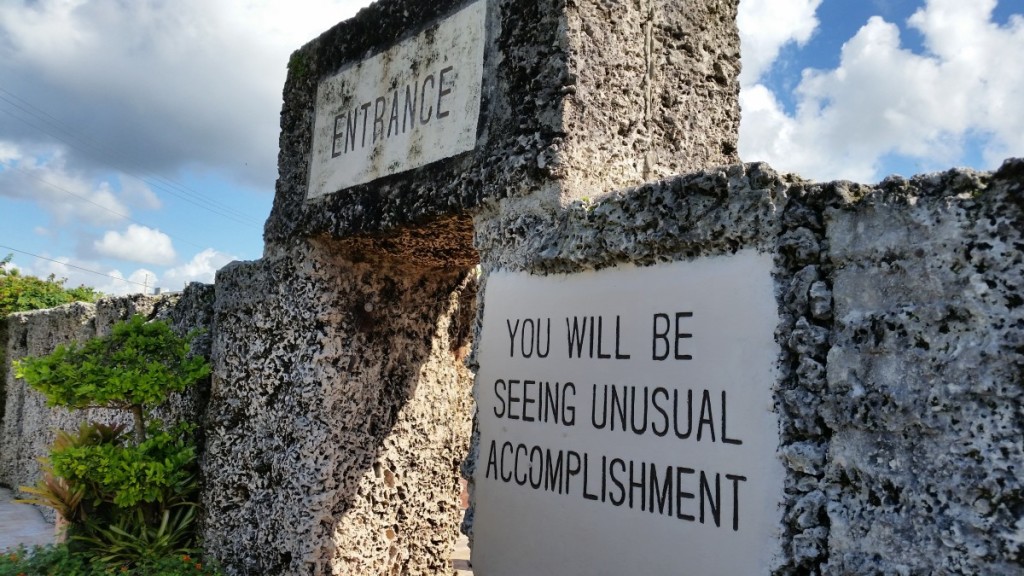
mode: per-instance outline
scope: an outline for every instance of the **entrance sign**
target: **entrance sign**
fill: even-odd
[[[381,53],[344,70],[320,84],[317,94],[308,199],[314,198],[415,168],[474,149],[480,106],[483,64],[485,1],[479,0],[437,24]]]
[[[545,276],[499,272],[488,276],[476,390],[481,438],[477,463],[474,567],[487,576],[550,574],[589,576],[604,574],[701,575],[768,574],[779,550],[785,470],[778,458],[779,428],[772,402],[779,350],[773,335],[779,320],[772,278],[772,256],[744,250],[738,254],[641,268],[627,267],[569,275]]]

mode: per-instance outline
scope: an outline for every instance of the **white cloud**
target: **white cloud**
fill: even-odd
[[[64,280],[67,287],[89,286],[105,295],[123,295],[141,293],[151,293],[159,277],[154,271],[141,267],[127,276],[118,269],[105,266],[99,262],[88,260],[73,260],[69,257],[44,255],[45,259],[33,260],[29,268],[19,267],[22,274],[45,278],[52,276],[55,280]]]
[[[179,0],[175,2],[87,2],[80,0],[37,0],[36,2],[0,2],[0,76],[5,78],[4,88],[56,117],[64,125],[72,126],[82,140],[73,152],[75,161],[91,166],[109,165],[135,173],[166,172],[185,166],[220,170],[238,180],[272,191],[275,178],[281,96],[289,54],[335,23],[350,17],[363,2],[348,0],[309,0],[299,10],[291,0]],[[39,139],[39,132],[0,116],[0,132]]]
[[[198,253],[188,262],[179,266],[163,270],[162,274],[146,268],[139,268],[126,276],[116,269],[110,269],[105,273],[109,276],[128,279],[130,283],[109,278],[105,279],[93,275],[89,278],[65,267],[58,277],[86,278],[86,285],[92,285],[105,294],[114,295],[123,295],[143,292],[151,294],[155,289],[159,288],[164,291],[180,291],[190,282],[213,283],[217,270],[237,258],[208,248]]]
[[[0,174],[0,197],[5,197],[36,202],[52,215],[57,226],[65,226],[71,222],[79,222],[95,225],[112,225],[123,221],[130,211],[118,198],[107,182],[96,183],[83,176],[67,171],[66,159],[61,148],[46,147],[29,154],[23,152],[13,153]]]
[[[161,287],[170,290],[180,290],[190,282],[213,283],[216,271],[225,265],[237,259],[234,256],[216,251],[211,247],[196,254],[191,261],[181,266],[166,270],[161,280]]]
[[[741,85],[746,86],[755,84],[777,59],[780,49],[788,43],[793,42],[802,45],[810,39],[820,23],[816,17],[816,12],[822,0],[741,0],[737,20],[741,38],[742,68],[740,77]]]
[[[31,266],[22,269],[22,273],[42,278],[48,278],[51,274],[57,279],[68,279],[68,285],[73,286],[84,284],[92,286],[93,282],[72,282],[71,278],[79,272],[68,266],[70,259],[66,257],[50,257],[43,254],[49,260],[34,260]]]
[[[87,283],[100,292],[106,295],[117,296],[142,293],[151,294],[158,278],[154,272],[141,267],[125,277],[118,269],[109,269],[104,273],[108,276],[104,281],[102,277],[95,277]],[[117,280],[117,278],[123,278],[128,281]],[[101,282],[97,282],[95,278],[100,278]]]
[[[742,120],[739,151],[745,161],[766,160],[777,168],[820,180],[841,178],[864,181],[878,180],[882,160],[891,153],[919,160],[927,170],[958,162],[969,138],[983,138],[984,153],[991,168],[1008,154],[1024,154],[1024,99],[1024,71],[1005,65],[1006,54],[1024,54],[1024,18],[1016,16],[1003,28],[990,20],[995,1],[930,0],[909,20],[924,36],[928,52],[919,55],[902,46],[898,27],[877,17],[870,19],[843,48],[839,67],[831,71],[805,70],[795,94],[797,101],[796,114],[787,114],[769,89],[762,85],[749,86],[741,95]]]
[[[991,21],[991,14],[997,4],[996,0],[975,0],[971,2],[952,0],[930,0],[926,8],[918,10],[908,22],[924,35],[926,47],[942,61],[944,76],[944,90],[962,88],[956,102],[957,112],[967,117],[967,129],[992,134],[992,140],[985,146],[984,154],[988,165],[994,166],[1010,155],[1024,155],[1024,72],[1024,68],[1006,61],[1024,53],[1024,16],[1014,15],[1006,26],[1000,27]],[[938,114],[949,114],[948,106]]]
[[[141,209],[152,210],[156,210],[162,208],[162,203],[159,198],[145,182],[136,178],[121,175],[120,179],[121,185],[121,195],[125,202]]]
[[[97,252],[102,255],[128,261],[160,265],[169,265],[175,261],[176,255],[170,237],[158,230],[139,225],[131,224],[124,233],[115,231],[107,231],[101,240],[94,241],[94,247]]]
[[[143,292],[147,293],[151,293],[159,277],[153,272],[144,268],[139,268],[126,277],[132,283],[114,281],[107,286],[107,290],[100,290],[107,294],[127,294]],[[116,269],[110,274],[113,276],[121,276]]]
[[[0,164],[5,165],[21,158],[21,155],[18,146],[10,142],[0,141]]]
[[[99,248],[125,257],[126,216],[162,208],[161,198],[169,207],[182,208],[176,197],[182,181],[199,189],[184,191],[239,206],[228,197],[236,190],[274,192],[281,97],[290,54],[331,26],[351,16],[369,0],[304,0],[299,10],[292,0],[177,0],[173,2],[95,2],[87,0],[0,0],[0,75],[5,103],[0,101],[0,210],[34,216],[34,211],[20,202],[35,202],[53,217],[51,222],[41,222],[52,234],[45,244],[54,253],[66,253],[69,235],[76,243],[75,261],[101,261]],[[165,214],[153,212],[141,218],[150,228],[169,229]],[[143,260],[166,262],[168,252],[142,255]],[[39,254],[47,251],[42,246],[18,245]],[[93,243],[108,229],[119,234]]]

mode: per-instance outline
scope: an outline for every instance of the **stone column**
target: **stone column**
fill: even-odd
[[[503,202],[518,205],[525,217],[509,234],[529,234],[529,217],[560,211],[575,200],[699,167],[737,161],[739,39],[735,26],[736,0],[645,0],[633,3],[538,0],[382,0],[293,53],[283,97],[278,182],[273,210],[266,224],[264,259],[227,267],[218,275],[213,387],[206,462],[207,547],[238,574],[431,574],[444,567],[459,523],[457,470],[468,449],[471,419],[470,370],[466,365],[473,329],[478,262],[475,219]]]

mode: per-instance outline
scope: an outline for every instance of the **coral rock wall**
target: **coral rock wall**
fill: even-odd
[[[548,0],[487,0],[481,104],[476,147],[468,152],[307,201],[317,86],[327,77],[424,30],[468,4],[465,0],[388,0],[376,2],[293,53],[285,86],[277,195],[265,228],[265,258],[221,269],[215,287],[192,287],[172,306],[145,299],[123,299],[13,316],[7,321],[6,359],[49,352],[58,343],[90,337],[134,311],[169,316],[180,328],[208,327],[199,347],[215,369],[209,386],[173,402],[167,413],[201,421],[205,546],[233,574],[444,574],[460,520],[458,470],[472,476],[472,338],[486,304],[486,277],[495,270],[570,273],[624,264],[643,266],[754,249],[774,255],[780,370],[773,391],[780,424],[778,455],[786,467],[785,507],[775,574],[1021,574],[1024,569],[1024,501],[1021,496],[1024,426],[1024,302],[1023,297],[1024,161],[1010,160],[993,174],[958,170],[866,186],[844,182],[816,184],[757,164],[737,164],[739,39],[735,23],[738,0],[639,0],[627,3]],[[7,362],[0,438],[0,484],[32,484],[55,427],[75,426],[75,417],[47,407],[15,378]],[[463,529],[472,534],[473,508],[464,516]]]
[[[14,314],[8,317],[8,339],[3,344],[11,361],[27,356],[37,356],[50,353],[58,346],[108,333],[114,324],[135,314],[168,320],[181,335],[195,329],[203,331],[193,342],[193,352],[209,356],[209,333],[212,318],[213,286],[192,284],[180,295],[157,297],[134,296],[102,299],[97,304],[75,303],[48,310]],[[24,485],[34,485],[40,476],[39,458],[47,454],[58,430],[76,430],[81,423],[89,420],[130,422],[130,416],[115,410],[92,409],[70,412],[61,408],[47,408],[44,395],[27,387],[23,380],[15,378],[13,365],[8,364],[5,374],[5,407],[0,424],[0,484],[15,488]],[[196,386],[182,395],[174,395],[158,412],[161,417],[199,422],[202,418],[207,382]],[[52,519],[52,511],[44,509],[46,515]]]
[[[873,187],[845,182],[817,184],[778,174],[763,164],[735,165],[696,173],[617,192],[602,200],[578,202],[563,212],[543,215],[511,202],[478,216],[476,239],[482,262],[481,300],[486,306],[488,273],[499,268],[545,273],[569,273],[623,264],[647,265],[719,255],[751,247],[775,255],[774,277],[781,321],[776,331],[780,371],[774,390],[780,421],[779,457],[787,468],[784,521],[780,531],[783,554],[771,571],[775,574],[1020,574],[1024,567],[1024,506],[1020,468],[1024,458],[1024,303],[1019,292],[1024,280],[1024,160],[1009,160],[994,174],[957,170],[905,179],[893,177]],[[466,518],[466,529],[472,531],[473,509]],[[476,469],[475,449],[466,469]]]
[[[460,521],[458,467],[467,452],[471,417],[471,377],[464,365],[474,313],[475,277],[469,270],[419,269],[407,262],[354,263],[336,255],[340,249],[328,243],[297,247],[288,256],[232,265],[218,273],[214,357],[216,361],[207,432],[209,457],[205,466],[206,545],[238,574],[436,574],[445,571]]]
[[[467,449],[471,416],[471,340],[475,316],[486,303],[486,274],[497,268],[547,273],[690,259],[753,248],[774,254],[780,372],[774,390],[781,427],[778,454],[787,469],[778,574],[1020,574],[1024,563],[1020,462],[1024,462],[1024,303],[1018,289],[1024,282],[1024,160],[1009,160],[993,174],[956,170],[867,186],[844,182],[818,184],[776,173],[763,164],[733,165],[623,190],[596,202],[579,202],[558,213],[541,214],[510,202],[476,218],[476,243],[481,255],[481,302],[475,306],[476,276],[469,266],[379,257],[373,241],[344,244],[326,240],[295,244],[287,253],[222,269],[216,287],[193,287],[176,300],[118,299],[11,316],[7,357],[46,353],[61,342],[90,337],[133,312],[169,317],[179,328],[212,327],[196,347],[213,358],[214,374],[209,391],[176,401],[167,411],[204,422],[205,448],[203,459],[206,546],[235,574],[444,574],[459,519],[457,469]],[[0,482],[10,485],[33,483],[55,427],[76,427],[78,418],[49,408],[8,370],[0,450]]]
[[[887,573],[1021,574],[1024,569],[1024,476],[1020,473],[1024,457],[1024,310],[1021,294],[1024,272],[1024,161],[1009,161],[993,174],[954,171],[906,180],[892,177],[871,190],[837,183],[831,191],[852,201],[835,203],[826,210],[828,258],[835,308],[827,366],[826,394],[819,411],[824,426],[832,431],[822,487],[829,521],[829,574],[868,573],[880,568]]]

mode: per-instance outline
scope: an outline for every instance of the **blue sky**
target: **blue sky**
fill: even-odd
[[[233,260],[252,260],[262,255],[262,226],[273,200],[281,92],[289,52],[369,2],[358,0],[302,0],[300,10],[291,0],[199,0],[112,2],[104,0],[7,0],[0,5],[0,257],[12,252],[14,264],[26,273],[61,277],[111,293],[180,288],[188,281],[212,282],[215,270]],[[1006,156],[1024,156],[1024,68],[1016,63],[1024,52],[1024,2],[1018,0],[741,0],[739,24],[743,41],[740,153],[744,161],[765,160],[780,170],[819,180],[847,179],[872,183],[891,173],[906,175],[960,166],[994,170]]]

